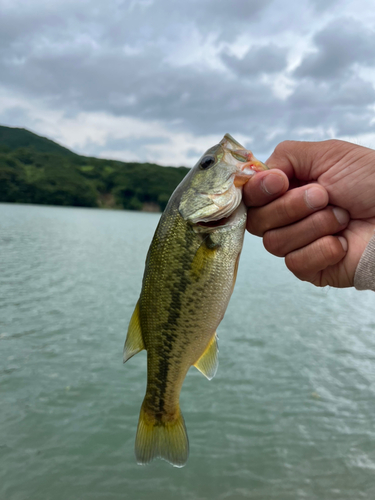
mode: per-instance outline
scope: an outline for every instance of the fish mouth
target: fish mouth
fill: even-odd
[[[230,155],[235,161],[236,171],[234,175],[234,185],[237,187],[241,187],[256,173],[268,169],[268,167],[262,162],[255,158],[252,152],[244,147],[229,134],[226,133],[220,144]]]
[[[182,196],[179,206],[179,213],[185,220],[191,224],[201,228],[216,228],[231,224],[232,218],[232,214],[236,211],[242,200],[242,192],[244,184],[257,172],[268,169],[267,165],[256,159],[251,151],[246,149],[227,133],[217,147],[216,146],[207,151],[216,150],[220,145],[220,154],[216,164],[214,164],[215,168],[222,169],[221,175],[217,174],[216,182],[206,183],[204,191],[197,186],[192,190],[195,196]],[[213,178],[215,181],[215,174]]]
[[[234,150],[230,152],[237,161],[237,171],[234,175],[234,185],[237,187],[242,187],[255,173],[269,169],[264,163],[256,159],[251,151],[247,150]]]
[[[231,217],[232,216],[228,216],[218,220],[206,222],[200,222],[196,223],[196,225],[204,228],[210,228],[214,229],[214,228],[226,225],[229,221]]]
[[[211,194],[205,193],[200,195],[208,201],[204,204],[205,212],[198,210],[189,216],[189,222],[203,228],[215,228],[231,224],[233,212],[234,214],[242,201],[242,193],[244,184],[257,172],[267,169],[266,165],[255,158],[249,150],[231,152],[236,154],[237,164],[235,172],[232,172],[228,179],[230,184],[228,189],[220,193]],[[238,161],[237,157],[241,157],[243,159]]]
[[[205,196],[208,201],[210,201],[210,213],[202,214],[198,214],[194,217],[191,217],[190,222],[201,227],[211,228],[215,228],[226,225],[231,223],[233,214],[235,213],[242,201],[242,185],[250,178],[246,175],[246,181],[236,185],[236,178],[237,174],[232,174],[230,187],[225,192],[218,194],[206,194]]]
[[[206,221],[199,221],[194,224],[196,231],[199,232],[199,228],[205,232],[209,232],[213,231],[218,228],[231,227],[236,224],[244,217],[246,218],[247,210],[241,199],[239,204],[235,206],[229,214],[219,219],[212,220]]]
[[[221,224],[225,224],[225,220],[230,218],[241,202],[242,198],[242,189],[235,186],[233,181],[231,185],[224,193],[216,194],[207,194],[202,196],[206,201],[206,205],[204,211],[199,210],[190,216],[190,222],[194,224],[205,224],[207,228],[215,224],[219,225]],[[219,222],[224,220],[224,223]]]

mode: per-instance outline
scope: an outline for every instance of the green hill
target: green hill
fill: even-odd
[[[77,156],[76,154],[54,142],[44,137],[39,136],[23,128],[13,128],[2,126],[0,126],[0,150],[7,151],[17,149],[22,147],[27,148],[32,148],[39,152],[56,154],[68,156]]]
[[[137,210],[163,210],[173,190],[190,169],[183,167],[164,167],[154,164],[146,163],[124,162],[87,157],[78,155],[48,139],[23,129],[0,126],[0,202],[33,203],[41,204],[119,208]]]

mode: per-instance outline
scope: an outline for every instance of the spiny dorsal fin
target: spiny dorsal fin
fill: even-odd
[[[124,347],[123,358],[124,363],[133,356],[145,348],[142,336],[142,333],[140,323],[140,314],[139,301],[138,301],[130,321],[129,325],[126,339]]]
[[[206,349],[202,355],[194,365],[209,381],[215,376],[218,366],[218,349],[217,336],[216,331]]]

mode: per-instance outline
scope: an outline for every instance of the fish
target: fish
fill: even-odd
[[[190,367],[194,366],[210,381],[218,369],[218,344],[216,330],[224,315],[234,288],[246,224],[247,210],[242,200],[242,186],[257,172],[268,168],[227,133],[220,143],[208,149],[174,191],[160,219],[147,255],[141,293],[130,321],[124,348],[123,359],[124,363],[142,350],[147,350],[147,388],[140,412],[135,443],[135,453],[138,464],[144,465],[156,458],[164,459],[175,467],[184,467],[189,454],[189,443],[184,419],[180,409],[179,398],[183,382]]]

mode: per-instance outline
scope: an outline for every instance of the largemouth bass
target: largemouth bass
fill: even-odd
[[[218,352],[216,330],[224,315],[235,283],[240,253],[242,248],[246,221],[246,209],[242,201],[242,186],[256,171],[268,168],[227,133],[220,143],[209,149],[187,175],[173,193],[158,225],[147,256],[141,294],[131,319],[124,348],[124,362],[142,350],[147,349],[147,389],[140,413],[135,445],[135,455],[139,464],[147,464],[154,458],[159,457],[178,467],[185,465],[190,450],[184,420],[180,410],[179,397],[182,385],[189,368],[193,365],[210,380],[215,376],[218,364]]]

